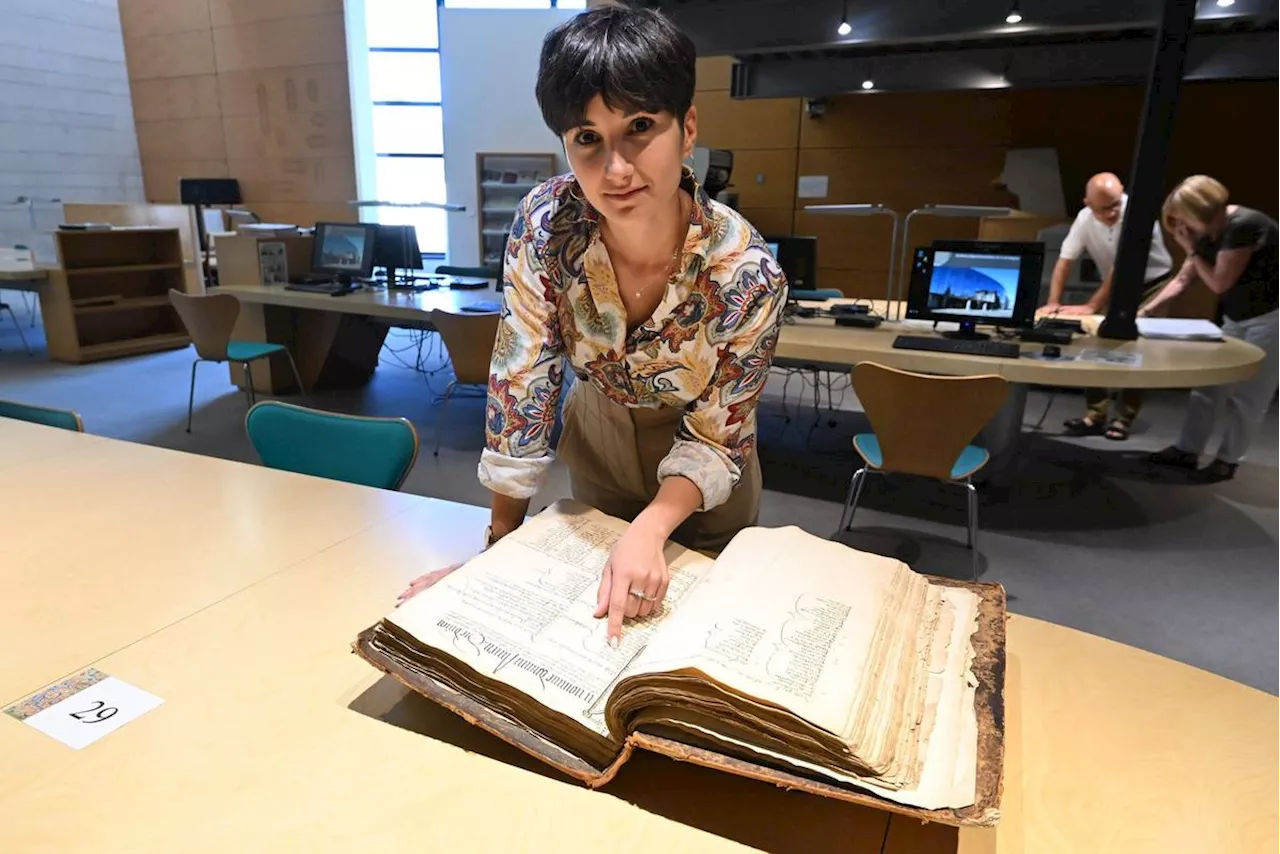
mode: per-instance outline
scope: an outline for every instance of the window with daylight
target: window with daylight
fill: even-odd
[[[372,102],[372,142],[375,158],[376,199],[395,202],[447,202],[443,157],[443,124],[438,23],[438,0],[364,0],[370,98]],[[372,209],[379,223],[416,225],[420,247],[425,254],[443,256],[447,248],[447,214],[442,210],[391,206]]]

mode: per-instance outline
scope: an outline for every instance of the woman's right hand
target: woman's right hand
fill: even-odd
[[[424,574],[413,580],[410,584],[397,598],[397,607],[410,599],[414,596],[432,586],[464,564],[461,562]]]

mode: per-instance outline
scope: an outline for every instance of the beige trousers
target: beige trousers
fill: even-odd
[[[658,492],[657,467],[671,449],[683,410],[676,407],[632,408],[611,401],[586,380],[578,380],[570,391],[563,410],[563,427],[556,454],[568,466],[573,498],[614,517],[632,521],[648,504]],[[727,502],[706,512],[696,512],[672,534],[674,540],[687,547],[703,551],[720,551],[739,530],[757,523],[762,487],[758,458],[753,452]]]

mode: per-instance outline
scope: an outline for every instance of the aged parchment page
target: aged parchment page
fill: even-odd
[[[628,672],[628,676],[691,667],[734,689],[779,706],[834,734],[847,737],[854,726],[855,705],[864,680],[875,676],[867,667],[881,614],[911,600],[911,587],[928,583],[896,560],[854,551],[790,527],[777,529],[747,529],[737,535]]]
[[[415,597],[385,618],[425,644],[444,651],[480,673],[508,685],[603,736],[608,736],[602,709],[614,684],[662,625],[670,621],[688,591],[711,566],[711,559],[671,544],[666,552],[671,578],[662,612],[642,620],[627,620],[618,649],[606,643],[607,622],[593,617],[600,574],[612,548],[628,524],[580,505],[563,502],[543,512],[422,594]]]

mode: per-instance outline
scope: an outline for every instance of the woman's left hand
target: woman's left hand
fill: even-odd
[[[669,570],[664,556],[665,536],[639,523],[632,523],[616,543],[604,568],[598,591],[596,618],[608,617],[608,639],[611,646],[617,646],[620,640],[623,618],[644,617],[660,608],[669,584]],[[630,591],[643,592],[643,597],[634,594]]]

